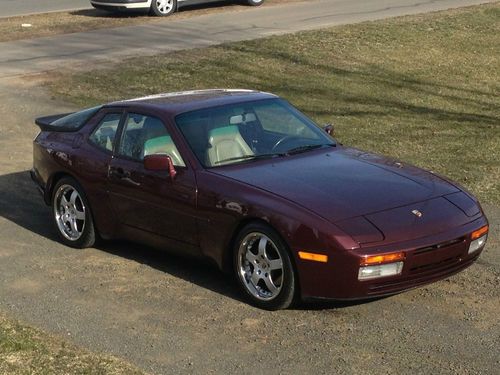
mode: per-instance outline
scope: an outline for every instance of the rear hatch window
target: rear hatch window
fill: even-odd
[[[101,106],[98,106],[86,109],[74,113],[57,115],[49,116],[35,119],[36,124],[40,126],[42,130],[59,131],[74,131],[79,129],[95,114],[103,107]]]

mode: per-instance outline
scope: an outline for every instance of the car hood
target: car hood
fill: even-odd
[[[256,187],[280,196],[312,211],[333,223],[346,219],[374,213],[408,205],[412,203],[425,201],[458,191],[456,187],[431,173],[418,168],[402,164],[387,158],[350,148],[337,147],[329,149],[323,149],[276,159],[272,161],[261,161],[214,169],[213,172]]]

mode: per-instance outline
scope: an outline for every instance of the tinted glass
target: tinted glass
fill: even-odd
[[[185,166],[185,165],[171,137],[162,121],[155,117],[138,114],[130,113],[127,118],[119,148],[119,154],[135,160],[142,161],[145,156],[153,154],[165,154],[170,155],[175,166]]]
[[[70,129],[77,129],[81,127],[85,123],[95,114],[96,114],[102,106],[97,106],[80,111],[61,118],[52,122],[50,125],[53,126],[65,128]]]
[[[267,157],[284,156],[299,152],[306,152],[315,148],[330,146],[335,143],[313,122],[288,103],[280,99],[263,100],[229,105],[186,113],[177,116],[176,123],[199,160],[205,167],[214,167],[254,160]]]
[[[100,147],[109,151],[113,151],[113,145],[116,134],[121,117],[121,113],[111,113],[104,116],[104,117],[96,128],[90,136],[89,139],[91,142]]]

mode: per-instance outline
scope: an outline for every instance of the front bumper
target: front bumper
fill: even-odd
[[[299,262],[298,266],[301,283],[302,297],[306,299],[325,299],[348,300],[366,299],[390,295],[411,289],[446,278],[470,266],[480,255],[482,248],[469,255],[470,234],[488,223],[486,217],[482,216],[472,222],[444,233],[416,240],[381,246],[360,248],[355,250],[332,251],[328,263],[321,264],[312,262]],[[397,275],[371,279],[362,281],[358,280],[360,261],[364,255],[405,251],[406,257],[401,274]]]
[[[104,8],[128,9],[146,9],[150,8],[151,4],[151,0],[143,1],[145,0],[111,0],[97,1],[91,0],[90,2],[94,7],[99,8],[99,7]]]

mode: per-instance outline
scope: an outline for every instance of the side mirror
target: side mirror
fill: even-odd
[[[170,156],[163,154],[151,154],[153,155],[148,155],[144,157],[144,166],[146,170],[159,171],[167,171],[172,179],[176,176],[177,173],[173,164],[172,158]]]
[[[336,136],[335,135],[335,133],[334,126],[332,124],[326,124],[323,128],[326,133],[332,137]]]

